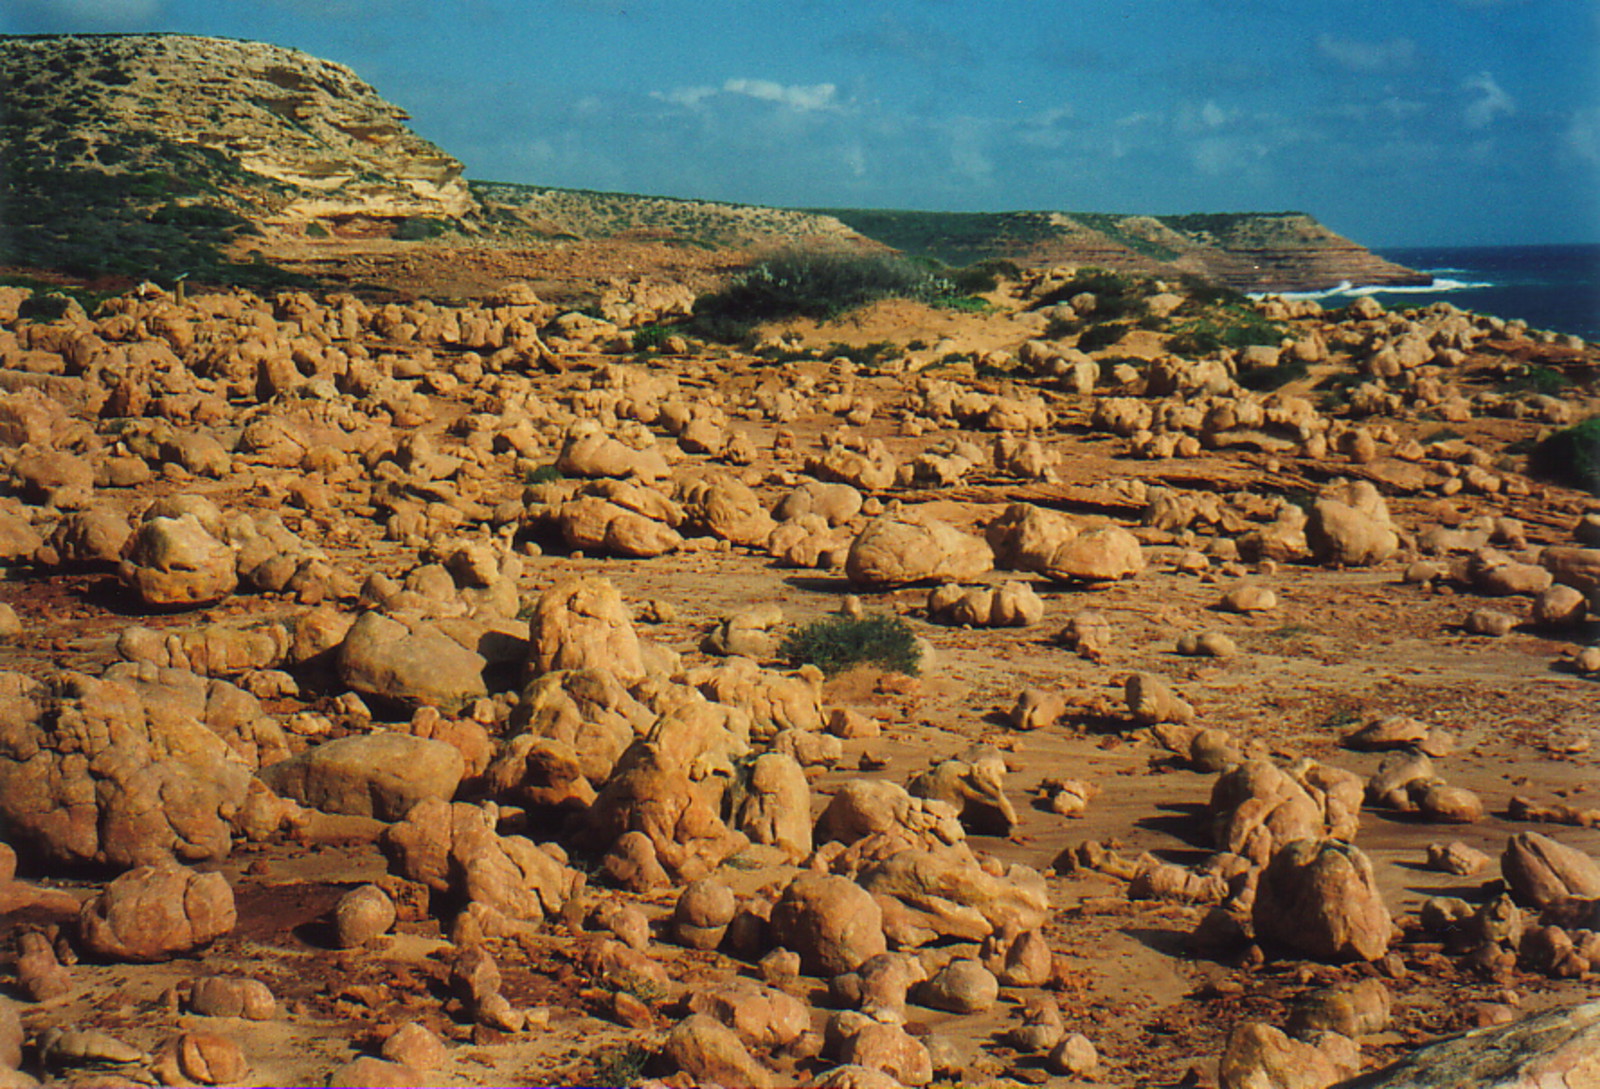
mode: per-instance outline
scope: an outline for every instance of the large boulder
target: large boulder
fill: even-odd
[[[408,706],[434,706],[450,712],[488,694],[483,674],[488,662],[484,656],[464,646],[430,623],[419,621],[404,622],[377,612],[366,612],[351,626],[338,650],[337,662],[340,681],[359,694]]]
[[[748,845],[748,839],[725,824],[691,779],[690,773],[697,758],[705,752],[705,734],[713,719],[667,714],[646,737],[640,738],[625,752],[587,814],[581,840],[594,850],[607,851],[628,833],[641,833],[647,838],[660,865],[676,880],[690,882],[711,873],[723,860]]]
[[[555,465],[565,475],[573,477],[635,477],[642,480],[653,480],[668,476],[671,470],[664,456],[657,449],[637,449],[606,434],[603,426],[597,420],[581,420],[569,430]]]
[[[874,588],[896,587],[931,580],[958,582],[975,579],[993,568],[994,557],[989,545],[981,539],[970,536],[943,522],[930,518],[914,521],[887,516],[872,521],[853,542],[846,560],[846,574],[852,584]]]
[[[211,534],[193,514],[185,514],[175,518],[153,516],[142,522],[128,542],[118,573],[123,584],[136,594],[143,605],[154,608],[192,608],[214,603],[231,594],[238,584],[234,554],[227,544]]]
[[[1376,960],[1388,950],[1393,922],[1379,892],[1370,862],[1358,848],[1337,840],[1301,839],[1279,848],[1260,876],[1252,916],[1257,936],[1311,958],[1323,960]]]
[[[1322,1033],[1316,1042],[1293,1039],[1277,1028],[1260,1022],[1247,1021],[1236,1024],[1230,1033],[1219,1063],[1220,1089],[1326,1089],[1359,1071],[1359,1050],[1354,1042],[1336,1034]]]
[[[1265,865],[1279,848],[1295,840],[1326,837],[1352,840],[1358,827],[1361,798],[1361,780],[1351,774],[1348,778],[1322,766],[1291,769],[1301,772],[1299,777],[1265,760],[1248,760],[1219,775],[1213,786],[1210,803],[1213,840],[1219,850],[1246,857],[1258,865]]]
[[[385,821],[401,820],[417,802],[431,798],[450,801],[466,770],[461,751],[448,743],[380,729],[372,733],[327,741],[283,762],[264,768],[258,774],[276,793],[326,812],[369,817]]]
[[[614,585],[604,578],[570,578],[557,581],[537,599],[530,620],[528,672],[535,674],[558,670],[604,668],[627,685],[643,678],[646,672],[641,646],[628,611]]]
[[[897,913],[909,924],[908,929],[923,930],[940,937],[976,941],[1009,926],[1021,931],[1038,929],[1049,915],[1049,898],[1042,875],[1027,866],[1012,864],[998,874],[985,867],[964,843],[902,850],[864,868],[859,877],[861,886],[877,896],[893,898],[903,910]]]
[[[1031,571],[1058,582],[1104,582],[1130,577],[1144,570],[1145,563],[1138,539],[1125,529],[1110,525],[1095,526],[1065,515],[1022,503],[1010,505],[1003,514],[986,528],[986,536],[1000,566]]]
[[[562,504],[555,510],[554,520],[568,548],[635,558],[646,558],[667,554],[682,546],[683,538],[673,526],[599,496],[585,495]]]
[[[1341,566],[1368,566],[1386,560],[1399,549],[1400,541],[1394,529],[1386,503],[1374,485],[1365,480],[1332,484],[1313,505],[1305,526],[1306,540],[1315,559],[1321,564]]]
[[[199,708],[171,695],[173,690],[136,684],[132,678],[98,679],[75,673],[55,674],[42,683],[18,674],[0,672],[0,823],[18,853],[44,865],[96,864],[124,868],[170,860],[199,861],[225,857],[231,849],[232,821],[239,816],[251,783],[251,768],[207,722],[213,710],[208,702]]]
[[[79,917],[79,930],[84,949],[89,955],[120,961],[155,962],[193,951],[232,931],[236,921],[234,898],[226,879],[219,873],[202,874],[171,864],[135,868],[114,879],[102,892],[83,904]]]
[[[773,943],[799,953],[804,970],[811,974],[828,977],[857,969],[866,959],[887,951],[880,907],[871,894],[845,876],[802,874],[788,884],[771,911]]]
[[[755,1060],[734,1030],[708,1014],[694,1013],[680,1022],[668,1033],[664,1049],[665,1055],[697,1084],[735,1085],[761,1089],[776,1084],[774,1075]]]
[[[810,814],[810,788],[803,768],[792,756],[777,752],[760,753],[742,766],[730,795],[730,824],[753,842],[779,847],[791,861],[798,863],[811,853],[813,841]]]
[[[496,829],[497,809],[435,799],[420,801],[402,820],[385,831],[382,844],[392,869],[407,879],[423,883],[432,890],[511,920],[536,922],[559,911],[580,885],[581,877],[550,852],[522,836],[500,836]]]
[[[1600,898],[1600,864],[1590,855],[1536,832],[1519,832],[1510,837],[1501,856],[1502,874],[1518,902],[1538,909],[1565,897]]]
[[[723,474],[683,486],[677,497],[684,509],[686,525],[691,529],[741,546],[760,547],[764,545],[777,524],[750,488],[735,478]]]

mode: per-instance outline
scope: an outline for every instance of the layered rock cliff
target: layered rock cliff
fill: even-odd
[[[26,186],[30,175],[71,172],[123,177],[129,198],[174,199],[179,204],[217,203],[252,219],[285,221],[342,217],[464,217],[477,209],[457,161],[407,128],[408,116],[344,66],[276,45],[205,37],[142,34],[50,36],[0,39],[0,72],[4,78],[6,174],[14,186]]]
[[[1334,288],[1343,282],[1373,285],[1427,284],[1431,278],[1383,259],[1300,212],[1156,216],[1073,212],[941,213],[831,209],[830,214],[859,231],[903,251],[959,264],[998,257],[1029,266],[1086,265],[1162,275],[1193,273],[1243,291],[1316,291]]]
[[[334,279],[369,280],[371,267],[350,255],[363,238],[405,241],[451,229],[451,244],[490,254],[507,244],[523,251],[600,241],[661,243],[734,255],[796,243],[888,248],[959,264],[999,257],[1027,265],[1091,265],[1168,275],[1193,273],[1249,291],[1321,290],[1347,281],[1370,284],[1426,283],[1428,278],[1381,259],[1301,213],[1151,216],[1050,212],[940,213],[823,209],[786,209],[464,181],[462,164],[406,127],[407,114],[342,65],[274,45],[204,37],[144,34],[0,37],[0,263],[167,280],[185,274],[215,281],[270,282],[286,266],[317,275],[343,263],[356,271]]]

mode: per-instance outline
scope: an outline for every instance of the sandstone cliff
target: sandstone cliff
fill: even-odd
[[[410,218],[457,219],[477,210],[458,162],[406,128],[407,116],[345,67],[293,50],[260,43],[175,35],[71,35],[0,39],[0,195],[5,211],[0,260],[76,272],[171,277],[187,272],[211,278],[270,279],[272,269],[230,264],[221,254],[238,236],[318,220],[402,221]]]
[[[1363,284],[1427,284],[1429,277],[1383,259],[1300,212],[1160,216],[1070,212],[952,213],[870,210],[831,210],[830,214],[858,230],[897,249],[959,265],[987,259],[1007,259],[1026,266],[1087,265],[1162,275],[1192,273],[1244,291],[1313,291],[1333,288],[1346,281]]]
[[[1427,278],[1383,260],[1300,213],[1146,216],[1056,212],[950,213],[776,208],[496,183],[466,183],[461,163],[409,130],[406,115],[347,68],[288,48],[227,39],[148,34],[0,37],[0,264],[165,280],[187,275],[216,282],[282,283],[288,268],[327,282],[380,282],[382,262],[405,262],[399,251],[432,234],[451,231],[452,260],[486,260],[595,243],[673,247],[739,261],[748,253],[798,243],[896,249],[961,265],[996,257],[1031,266],[1090,265],[1171,276],[1189,272],[1250,291],[1319,290],[1346,281],[1374,284],[1426,283]]]

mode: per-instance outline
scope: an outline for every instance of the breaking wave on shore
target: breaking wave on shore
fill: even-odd
[[[1270,295],[1287,299],[1311,299],[1350,298],[1381,294],[1431,294],[1488,289],[1496,287],[1495,283],[1483,281],[1465,281],[1442,277],[1437,273],[1450,272],[1461,273],[1467,271],[1456,269],[1418,270],[1434,277],[1428,285],[1395,286],[1391,285],[1355,285],[1347,279],[1333,288],[1316,291],[1256,293],[1251,298],[1261,299]]]

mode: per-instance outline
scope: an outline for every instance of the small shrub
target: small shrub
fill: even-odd
[[[1248,297],[1239,291],[1195,273],[1184,273],[1179,280],[1182,291],[1193,303],[1203,306],[1221,305],[1234,306],[1248,305]]]
[[[937,304],[940,308],[965,313],[973,313],[978,314],[990,312],[993,308],[988,301],[974,295],[966,296],[948,296],[937,300]]]
[[[320,223],[313,221],[308,224],[305,232],[308,237],[315,238],[326,238],[330,236],[329,230]]]
[[[1276,366],[1245,372],[1239,375],[1238,380],[1239,385],[1250,390],[1261,392],[1279,389],[1291,382],[1305,377],[1309,371],[1308,364],[1303,361],[1295,359],[1285,359]]]
[[[1517,371],[1502,381],[1499,386],[1501,392],[1510,394],[1529,393],[1551,395],[1559,394],[1571,385],[1570,380],[1561,372],[1553,368],[1531,364],[1520,367]]]
[[[589,1084],[596,1086],[613,1087],[635,1085],[644,1079],[650,1052],[638,1043],[625,1043],[611,1046],[600,1052],[593,1060],[593,1075]]]
[[[694,319],[697,331],[716,340],[742,340],[756,324],[798,316],[824,320],[879,299],[897,297],[934,302],[951,295],[950,283],[933,274],[924,264],[891,255],[792,250],[767,258],[733,279],[718,291],[703,295],[695,302]]]
[[[836,342],[829,345],[821,355],[826,359],[846,358],[858,366],[874,366],[901,354],[901,350],[894,342],[885,340],[857,346]]]
[[[1092,325],[1080,335],[1077,345],[1078,349],[1085,352],[1091,352],[1111,346],[1119,341],[1131,330],[1131,326],[1121,323],[1109,322]]]
[[[554,482],[564,479],[564,474],[553,464],[545,464],[537,467],[526,474],[525,483],[531,485]]]
[[[437,237],[447,232],[451,225],[445,221],[428,217],[413,216],[403,219],[396,227],[392,235],[393,239],[403,241],[422,241]]]
[[[780,646],[780,653],[796,664],[813,664],[830,675],[860,663],[875,663],[892,670],[912,675],[918,672],[920,655],[914,632],[902,618],[885,615],[876,615],[857,619],[837,617],[820,620],[793,631]]]
[[[149,216],[149,223],[187,228],[232,228],[248,226],[250,221],[227,209],[203,204],[169,204],[159,208]]]
[[[1002,280],[1021,280],[1021,270],[1015,263],[1004,259],[989,259],[961,268],[948,270],[945,274],[955,292],[966,296],[982,294],[996,290]]]
[[[1600,495],[1600,415],[1596,415],[1573,427],[1556,432],[1539,442],[1528,455],[1529,474]]]
[[[667,339],[673,334],[669,327],[657,324],[648,324],[637,328],[631,333],[632,349],[637,354],[646,355],[655,354],[663,350]]]

